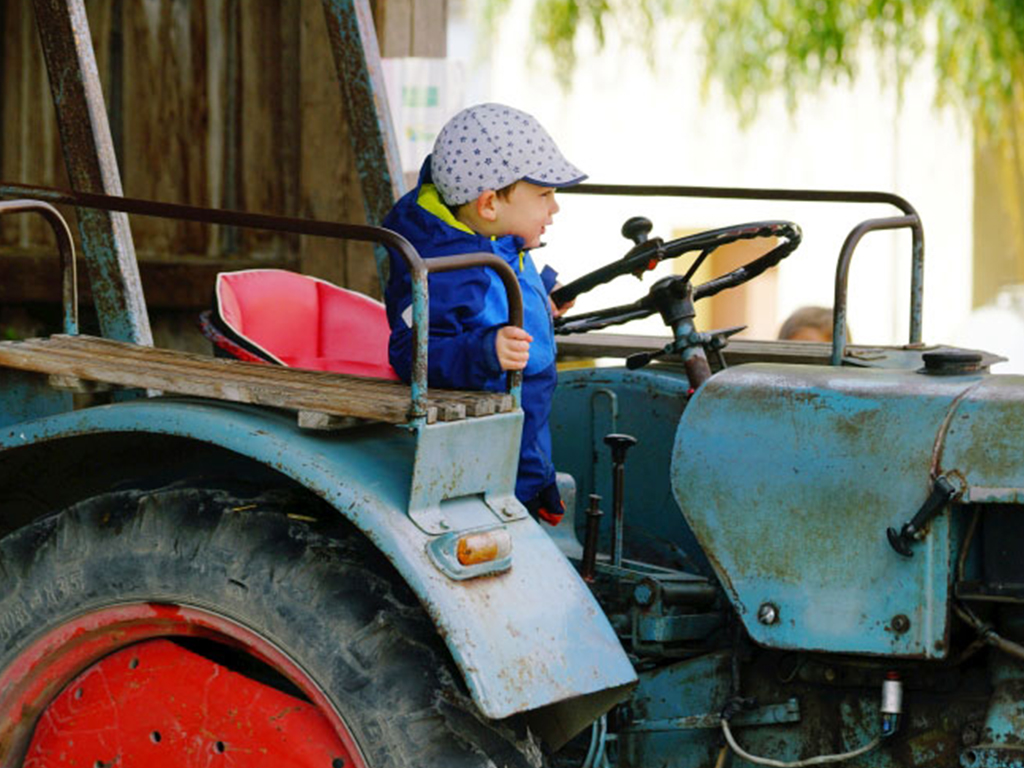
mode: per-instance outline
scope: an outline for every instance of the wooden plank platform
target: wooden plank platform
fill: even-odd
[[[48,374],[58,383],[77,380],[284,408],[307,414],[303,423],[329,425],[332,418],[310,418],[308,413],[395,423],[407,422],[411,399],[409,386],[399,382],[208,357],[191,353],[141,346],[90,336],[55,335],[46,339],[0,342],[0,366]],[[511,395],[498,393],[430,389],[427,400],[427,422],[450,421],[512,411]]]

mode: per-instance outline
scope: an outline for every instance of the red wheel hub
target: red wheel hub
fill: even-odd
[[[273,768],[366,768],[347,727],[316,684],[278,648],[254,632],[220,616],[192,608],[151,604],[135,604],[94,611],[51,631],[31,645],[0,676],[0,765],[14,765],[21,756],[25,768],[125,766],[142,765],[153,768],[222,764]],[[264,662],[295,685],[309,701],[295,697],[219,665],[164,638],[177,636],[211,639]]]

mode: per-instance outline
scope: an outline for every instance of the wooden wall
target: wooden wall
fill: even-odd
[[[156,200],[358,223],[366,220],[321,0],[85,0],[125,195]],[[374,260],[368,246],[132,216],[131,224],[149,308],[189,309],[208,306],[215,271],[261,265],[298,269],[379,297]],[[67,186],[49,85],[30,0],[0,0],[0,180],[63,187]],[[34,217],[23,216],[0,223],[0,304],[54,300],[60,295],[51,236]],[[374,6],[385,55],[444,55],[445,0],[378,0]]]

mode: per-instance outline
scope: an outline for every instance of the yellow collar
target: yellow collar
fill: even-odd
[[[458,230],[471,234],[478,234],[468,226],[456,218],[448,207],[443,201],[435,185],[426,183],[421,185],[417,200],[418,205],[450,226]],[[524,271],[524,253],[519,251],[519,272]],[[491,235],[491,240],[498,239]]]
[[[432,184],[422,184],[417,199],[417,204],[450,226],[461,231],[471,234],[476,234],[472,229],[457,219],[442,200],[436,186]]]

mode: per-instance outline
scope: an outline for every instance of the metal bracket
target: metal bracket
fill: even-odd
[[[731,718],[732,725],[752,726],[785,724],[800,722],[801,718],[799,704],[797,698],[792,698],[783,703],[767,705],[738,713]],[[720,712],[669,719],[635,721],[621,731],[623,732],[647,732],[701,729],[719,729],[723,717]]]
[[[417,431],[417,443],[410,490],[409,515],[419,528],[429,534],[445,533],[456,528],[442,513],[441,501],[472,495],[481,495],[485,503],[499,520],[506,522],[527,517],[526,509],[514,498],[514,493],[523,415],[521,410],[510,413],[421,426]]]
[[[638,616],[635,631],[635,639],[642,643],[668,643],[704,639],[725,622],[722,613],[707,613],[705,614],[689,614],[669,616]]]

